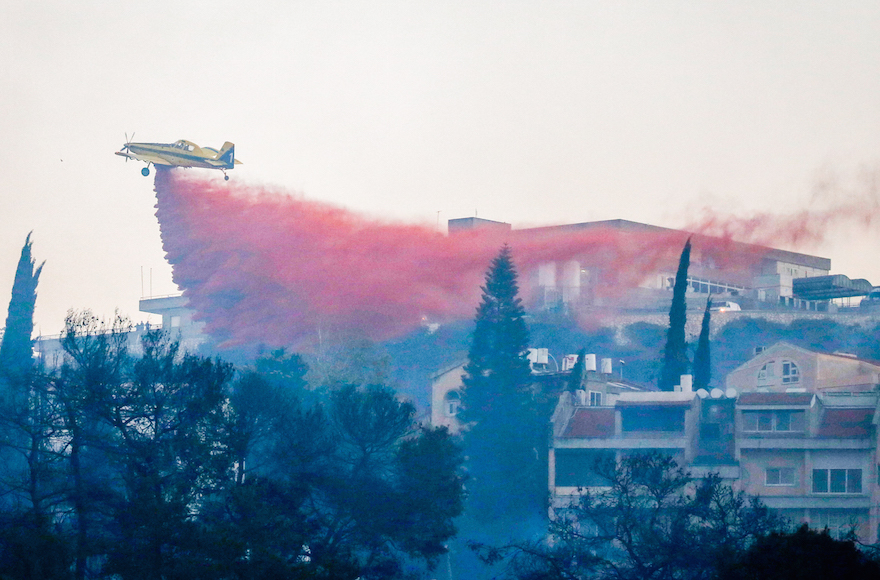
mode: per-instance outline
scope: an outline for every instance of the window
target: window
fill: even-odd
[[[857,512],[841,510],[811,510],[811,527],[818,530],[828,529],[829,533],[833,538],[840,539],[846,539],[847,535],[859,526],[859,524],[867,520],[867,514]]]
[[[685,433],[685,409],[681,407],[664,407],[644,405],[646,406],[625,407],[621,409],[621,428],[624,433],[635,432],[676,432]]]
[[[862,469],[813,469],[813,485],[812,489],[813,493],[862,493]]]
[[[805,425],[805,415],[804,411],[743,411],[743,432],[803,432]]]
[[[793,361],[782,361],[782,384],[791,384],[798,383],[800,378],[798,367]]]
[[[607,469],[608,465],[613,465],[615,460],[615,450],[599,449],[570,449],[562,448],[555,450],[555,485],[562,487],[583,487],[604,486],[609,484],[608,480],[601,476],[597,471],[605,471],[602,469],[597,469],[600,465]]]
[[[774,414],[775,420],[774,427],[774,431],[783,432],[800,432],[804,431],[805,419],[805,415],[803,411],[776,411]]]
[[[764,385],[769,384],[774,382],[775,374],[774,369],[775,365],[775,361],[770,361],[764,365],[758,372],[757,381],[759,385]]]
[[[177,328],[175,327],[180,327],[181,320],[181,316],[171,316],[170,322],[171,326],[172,327]]]
[[[795,486],[795,468],[785,467],[782,468],[767,468],[765,474],[765,485],[772,486]]]
[[[595,391],[590,391],[590,406],[602,406],[602,393]]]
[[[460,407],[460,394],[456,391],[450,391],[445,395],[444,406],[444,410],[447,416],[451,417],[458,414]]]
[[[791,413],[785,412],[778,412],[774,413],[775,419],[775,431],[791,431]]]

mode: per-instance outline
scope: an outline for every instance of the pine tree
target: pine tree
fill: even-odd
[[[694,375],[694,389],[708,389],[711,378],[711,355],[709,335],[710,331],[712,300],[711,302],[711,295],[707,302],[702,321],[701,329],[694,357],[693,369]]]
[[[669,316],[670,320],[664,352],[663,365],[659,385],[660,391],[672,391],[675,385],[679,384],[680,376],[687,373],[689,363],[686,352],[687,345],[685,340],[686,306],[685,296],[687,288],[687,277],[690,259],[691,240],[689,237],[681,254],[675,279],[672,302]]]
[[[469,514],[478,521],[496,521],[509,517],[522,517],[524,511],[539,511],[537,506],[542,505],[545,474],[541,473],[539,456],[546,417],[541,417],[532,388],[530,368],[526,355],[529,339],[529,334],[518,292],[517,276],[509,247],[505,245],[492,263],[487,275],[481,303],[477,309],[474,332],[463,379],[464,385],[460,418],[465,426],[464,440],[469,478]]]
[[[36,289],[43,264],[36,268],[31,252],[32,244],[29,233],[22,249],[14,280],[5,329],[0,347],[0,365],[9,379],[21,379],[32,369],[33,355],[31,336],[33,332],[33,317],[36,299]]]
[[[469,350],[465,381],[466,392],[472,396],[477,392],[469,387],[476,387],[496,376],[510,385],[512,390],[522,390],[530,384],[530,368],[526,355],[529,339],[529,333],[524,318],[524,310],[518,295],[517,275],[509,247],[505,245],[492,263],[486,277],[481,303],[477,309],[472,343]]]

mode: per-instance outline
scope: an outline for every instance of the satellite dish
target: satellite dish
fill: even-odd
[[[708,391],[704,389],[701,388],[696,391],[697,396],[702,399],[706,399],[709,395]]]
[[[711,397],[715,399],[721,398],[724,394],[722,390],[718,388],[713,388],[711,391]]]
[[[728,388],[725,392],[725,396],[732,399],[736,398],[738,394],[736,390],[737,389],[730,387],[732,388]]]

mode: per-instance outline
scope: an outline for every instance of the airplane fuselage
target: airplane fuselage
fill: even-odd
[[[116,154],[127,158],[146,162],[148,166],[141,171],[144,176],[149,175],[149,165],[173,167],[188,167],[218,169],[224,172],[242,162],[234,159],[234,144],[226,142],[220,150],[207,147],[203,148],[189,141],[179,140],[172,144],[151,143],[126,143]]]

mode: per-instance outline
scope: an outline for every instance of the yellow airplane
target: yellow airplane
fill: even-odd
[[[128,140],[116,154],[131,159],[147,162],[147,166],[141,170],[142,175],[148,176],[150,172],[149,165],[173,167],[193,167],[218,169],[223,172],[225,181],[229,179],[226,170],[233,169],[234,165],[242,163],[234,158],[234,143],[226,142],[220,150],[207,147],[203,148],[187,140],[179,140],[172,144],[149,143],[133,143]]]

